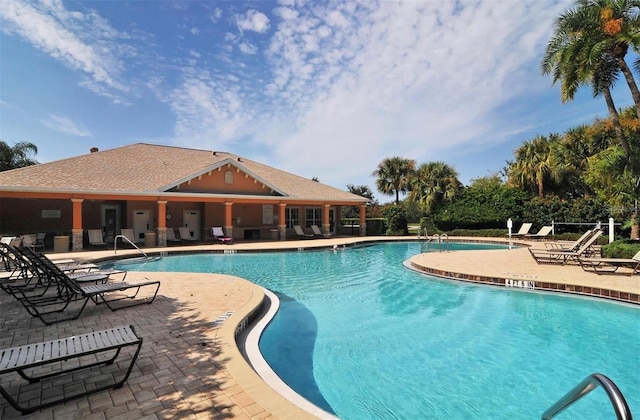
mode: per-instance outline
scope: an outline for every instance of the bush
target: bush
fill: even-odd
[[[640,249],[640,242],[636,240],[627,239],[623,240],[614,241],[613,243],[604,245],[602,247],[602,256],[606,258],[632,258]]]
[[[386,234],[390,236],[408,235],[408,224],[407,220],[406,211],[402,206],[391,206],[384,209],[383,214],[386,220],[387,229]]]

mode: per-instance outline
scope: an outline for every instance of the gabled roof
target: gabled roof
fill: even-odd
[[[139,143],[130,145],[8,171],[0,172],[0,190],[18,190],[51,192],[72,190],[87,193],[119,193],[130,194],[140,193],[165,192],[181,184],[225,165],[230,165],[261,183],[281,196],[293,199],[319,201],[342,201],[364,203],[367,199],[230,153]]]

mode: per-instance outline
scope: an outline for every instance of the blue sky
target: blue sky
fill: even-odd
[[[556,18],[574,2],[546,0],[374,1],[119,1],[1,0],[0,5],[0,138],[9,144],[28,140],[39,146],[38,161],[45,162],[87,153],[94,146],[103,150],[137,142],[144,142],[232,152],[345,190],[346,184],[369,185],[382,203],[392,199],[375,191],[372,172],[383,158],[397,155],[423,162],[442,160],[456,168],[463,183],[499,171],[523,140],[564,130],[607,115],[604,99],[593,99],[588,88],[581,90],[573,103],[561,104],[558,87],[540,73],[540,61]],[[631,96],[621,82],[613,93],[618,107],[631,105]]]

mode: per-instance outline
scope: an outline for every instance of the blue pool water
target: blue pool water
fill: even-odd
[[[281,309],[263,335],[259,346],[265,358],[280,377],[299,393],[317,405],[343,419],[490,418],[539,418],[543,411],[589,374],[599,372],[609,376],[622,390],[634,414],[640,416],[640,309],[602,301],[460,283],[424,276],[402,267],[402,261],[418,253],[417,243],[385,243],[372,246],[331,251],[169,256],[152,263],[117,266],[129,270],[210,272],[229,274],[245,278],[276,292],[281,300]],[[613,418],[611,407],[603,391],[598,388],[557,418]],[[451,245],[455,248],[488,248],[488,245]]]

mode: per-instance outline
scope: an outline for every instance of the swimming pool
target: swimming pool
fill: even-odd
[[[399,418],[536,418],[562,395],[591,373],[601,372],[613,379],[623,392],[633,413],[640,409],[640,310],[634,307],[589,299],[504,289],[449,281],[424,276],[401,267],[402,261],[419,252],[417,243],[386,243],[372,246],[333,251],[185,255],[166,257],[154,263],[119,267],[149,271],[188,271],[225,273],[245,278],[276,292],[281,297],[281,309],[261,338],[260,347],[267,361],[290,386],[312,402],[344,419]],[[600,418],[610,416],[611,409],[603,392],[596,389],[559,418]],[[463,248],[489,246],[464,244]]]

